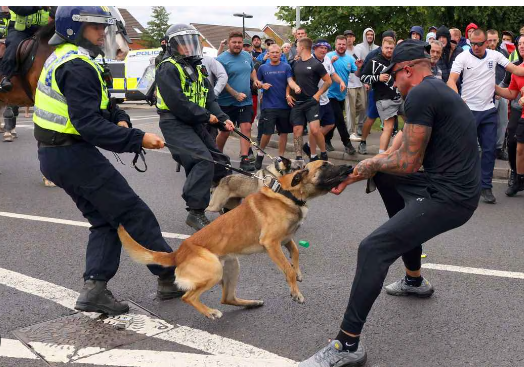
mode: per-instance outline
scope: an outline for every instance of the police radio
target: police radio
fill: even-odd
[[[107,63],[106,64],[105,58],[102,58],[103,62],[101,66],[102,66],[102,78],[105,82],[109,90],[110,89],[113,87],[113,78],[110,70]]]

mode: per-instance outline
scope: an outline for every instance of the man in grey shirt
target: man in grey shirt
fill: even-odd
[[[219,95],[225,87],[228,81],[228,77],[226,72],[224,68],[221,63],[214,58],[209,56],[203,56],[202,65],[207,69],[208,79],[214,87],[215,96]]]

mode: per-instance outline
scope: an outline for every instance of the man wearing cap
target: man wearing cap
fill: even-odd
[[[258,35],[254,35],[251,40],[251,43],[253,47],[253,49],[251,52],[252,55],[255,60],[262,52],[263,52],[261,39]]]
[[[471,48],[470,52],[462,52],[454,61],[447,85],[458,93],[457,82],[462,74],[462,98],[474,114],[477,123],[476,130],[479,143],[482,149],[481,165],[482,175],[482,189],[481,196],[486,203],[495,204],[496,200],[492,192],[492,184],[493,170],[495,165],[498,115],[493,100],[495,92],[496,68],[497,64],[502,66],[505,70],[518,76],[524,76],[524,68],[517,67],[499,52],[487,48],[487,35],[483,29],[475,29],[469,36]]]
[[[407,119],[403,131],[398,134],[392,147],[386,152],[360,162],[350,176],[332,192],[339,195],[349,184],[366,179],[373,180],[385,204],[390,219],[363,240],[359,247],[356,271],[348,304],[338,335],[328,345],[306,361],[300,363],[299,367],[363,366],[368,358],[359,338],[369,313],[381,290],[389,268],[401,256],[406,268],[406,276],[385,288],[388,294],[399,296],[414,295],[418,297],[430,297],[434,291],[432,285],[420,274],[422,244],[440,234],[461,226],[469,220],[477,207],[480,191],[479,161],[474,116],[458,95],[454,93],[443,83],[432,76],[430,63],[424,43],[416,40],[405,40],[394,50],[390,66],[384,72],[390,75],[404,98]],[[423,164],[424,172],[418,172]]]
[[[351,73],[349,78],[348,89],[345,104],[346,119],[351,135],[351,140],[358,141],[362,140],[358,136],[362,136],[362,129],[364,121],[366,117],[366,101],[367,101],[365,88],[360,79],[355,73]],[[358,58],[355,52],[355,48],[354,44],[356,37],[352,30],[346,30],[343,35],[346,36],[347,46],[346,54],[352,56],[357,61],[362,60]]]
[[[437,27],[435,26],[430,26],[428,29],[428,33],[434,32],[435,34],[437,31]]]

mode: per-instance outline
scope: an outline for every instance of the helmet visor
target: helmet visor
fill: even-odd
[[[186,31],[178,32],[174,34],[169,36],[169,41],[168,41],[171,51],[171,56],[190,57],[202,57],[202,49],[199,37],[199,32],[191,30]]]

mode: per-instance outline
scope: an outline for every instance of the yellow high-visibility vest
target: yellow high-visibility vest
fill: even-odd
[[[101,67],[87,56],[78,52],[78,46],[69,43],[58,46],[54,52],[48,58],[45,63],[38,82],[35,97],[35,102],[33,118],[34,123],[43,128],[49,130],[67,134],[80,135],[71,122],[69,117],[67,101],[65,97],[59,89],[55,76],[56,69],[65,63],[75,59],[81,59],[93,67],[97,72],[102,93],[100,108],[102,110],[108,109],[109,101],[109,96],[106,83],[102,76],[102,71]]]
[[[181,84],[181,88],[185,96],[192,102],[199,105],[201,107],[205,108],[207,98],[208,90],[205,86],[204,80],[205,78],[201,70],[201,66],[199,65],[195,68],[198,74],[198,78],[197,82],[192,82],[187,80],[185,72],[180,64],[173,59],[169,58],[162,61],[157,67],[157,69],[165,62],[169,62],[173,64],[179,70]],[[157,97],[157,108],[161,110],[169,110],[168,106],[165,104],[157,85],[156,89]]]

